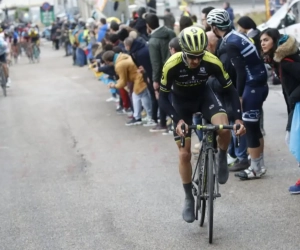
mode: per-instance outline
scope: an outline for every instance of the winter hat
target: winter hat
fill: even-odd
[[[249,17],[248,16],[244,16],[240,18],[237,22],[238,25],[244,29],[256,29],[256,25],[254,21]]]

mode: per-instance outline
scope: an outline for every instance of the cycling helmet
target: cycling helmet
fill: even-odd
[[[208,14],[206,18],[207,24],[212,26],[216,26],[218,28],[222,30],[227,30],[230,26],[231,28],[231,22],[230,17],[227,11],[222,9],[212,9]]]
[[[207,36],[205,32],[202,28],[194,26],[190,26],[182,30],[179,35],[179,43],[182,50],[184,52],[187,54],[197,55],[202,54],[205,49],[206,49],[208,42]]]

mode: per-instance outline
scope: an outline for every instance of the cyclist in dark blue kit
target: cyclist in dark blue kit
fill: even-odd
[[[259,178],[266,173],[266,170],[264,164],[263,152],[264,144],[263,136],[260,129],[259,119],[261,114],[263,102],[265,101],[268,94],[267,75],[267,70],[263,62],[260,57],[256,48],[252,41],[245,35],[239,33],[232,29],[232,27],[229,15],[226,10],[218,9],[213,9],[207,16],[207,22],[211,27],[213,32],[220,38],[222,37],[222,43],[220,47],[225,46],[228,56],[236,71],[237,75],[237,89],[242,106],[244,124],[247,130],[246,136],[249,153],[251,157],[251,164],[249,168],[238,173],[235,176],[243,180]]]

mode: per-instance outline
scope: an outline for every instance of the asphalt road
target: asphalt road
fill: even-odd
[[[288,187],[296,181],[300,174],[295,162],[284,143],[284,131],[287,118],[285,105],[279,87],[273,87],[265,104],[266,151],[265,159],[268,172],[263,179],[243,182],[231,175],[228,183],[220,188],[222,197],[217,200],[215,212],[214,245],[208,245],[207,226],[199,228],[198,223],[188,224],[182,220],[181,211],[184,197],[177,167],[177,151],[172,137],[148,132],[148,127],[125,127],[126,117],[116,115],[114,104],[104,102],[110,96],[106,86],[97,81],[88,69],[71,66],[71,58],[63,58],[63,51],[53,51],[48,43],[42,47],[42,58],[39,64],[30,64],[23,57],[21,62],[11,68],[12,87],[8,92],[8,97],[0,97],[0,250],[7,250],[78,250],[182,250],[186,249],[251,250],[287,249],[298,250],[300,244],[299,201],[300,197],[288,195]]]

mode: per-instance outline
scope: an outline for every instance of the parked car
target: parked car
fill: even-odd
[[[299,43],[300,41],[300,0],[294,0],[287,3],[286,3],[265,23],[258,25],[257,28],[262,31],[268,28],[274,28],[278,29],[281,34],[285,34],[292,35],[296,38]]]

